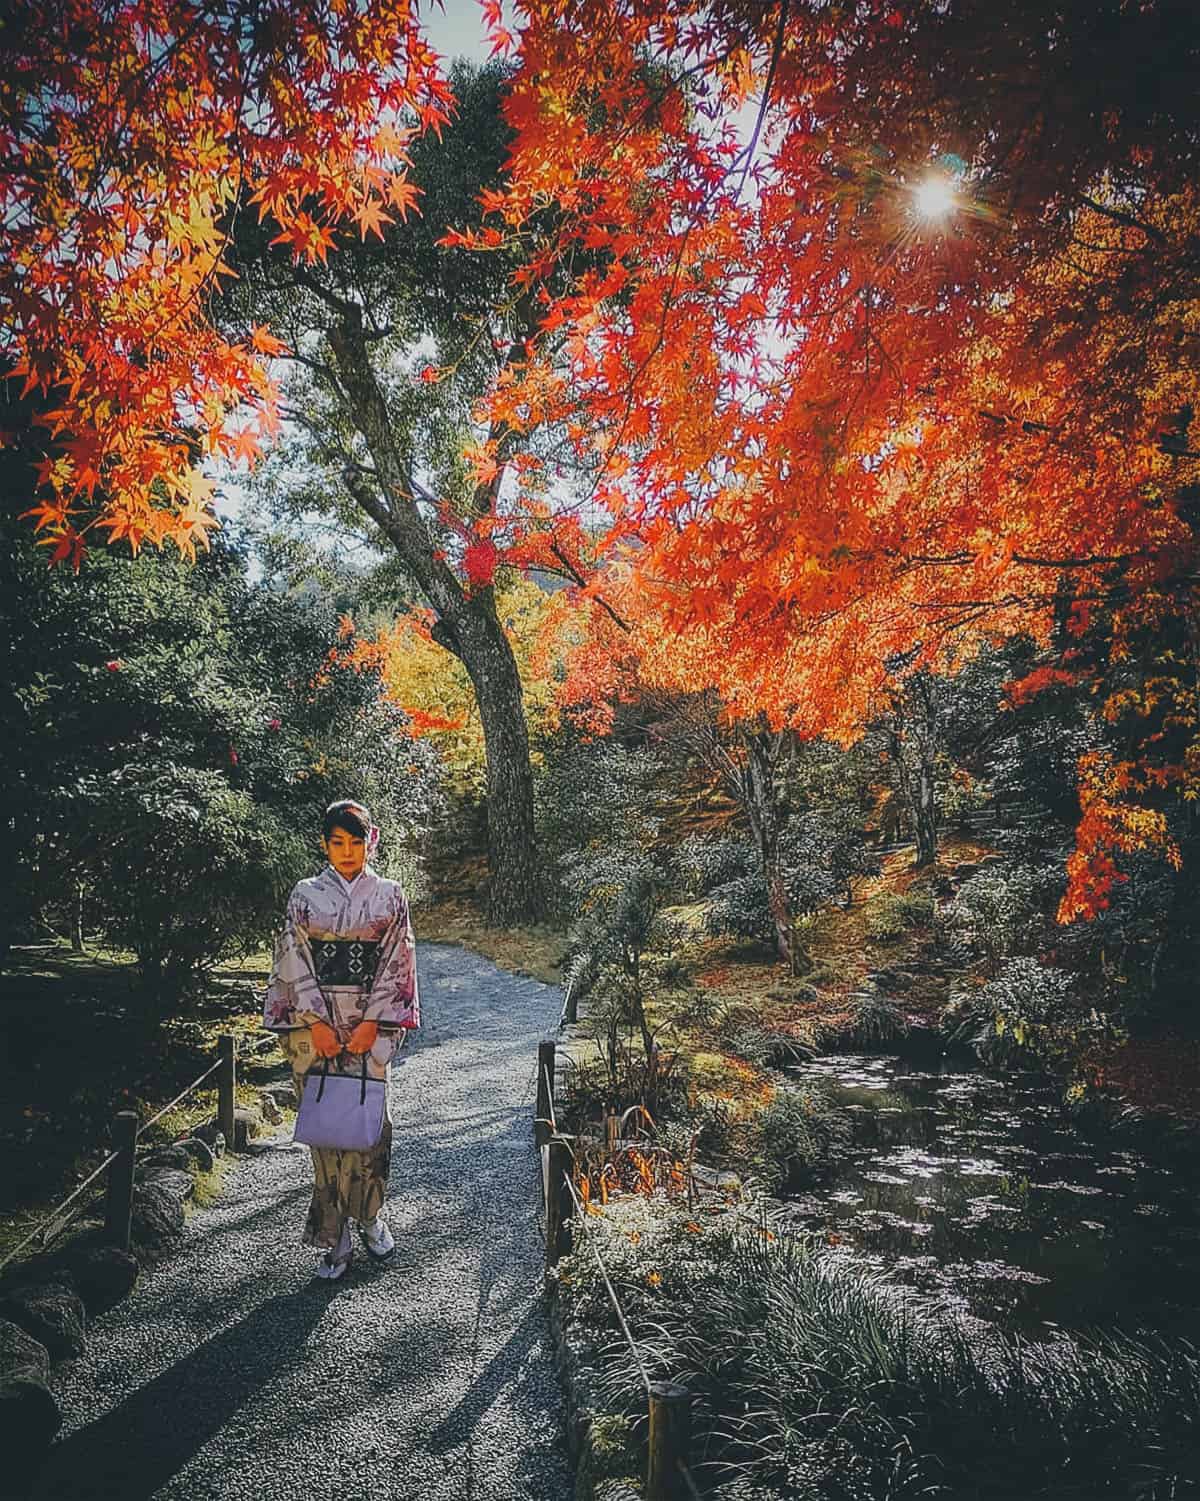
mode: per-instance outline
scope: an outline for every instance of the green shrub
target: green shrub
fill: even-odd
[[[769,941],[775,934],[775,926],[769,907],[767,885],[764,877],[759,872],[728,881],[712,892],[706,914],[706,930],[713,936],[725,935]]]
[[[565,738],[548,746],[535,780],[535,826],[540,849],[554,877],[552,896],[556,917],[567,921],[578,914],[588,858],[626,852],[633,856],[646,850],[659,828],[657,781],[662,771],[658,758],[610,742],[575,743]]]
[[[1035,948],[1041,927],[1039,916],[1048,882],[1053,880],[1055,874],[1044,867],[1020,864],[1006,867],[989,867],[968,878],[942,912],[952,950],[962,957],[982,957],[993,969],[1006,954]]]
[[[954,991],[941,1023],[953,1042],[967,1042],[986,1065],[1002,1067],[1016,1063],[1052,1065],[1072,1059],[1086,1040],[1113,1035],[1109,1018],[1081,1000],[1074,990],[1078,978],[1067,971],[1040,964],[1035,958],[1020,956],[1003,959],[994,978],[976,989]]]
[[[874,898],[866,911],[865,930],[868,937],[877,942],[891,942],[901,937],[909,930],[926,925],[933,920],[934,908],[932,896],[927,892],[917,890],[904,893],[884,892]]]
[[[777,1088],[772,1099],[756,1119],[754,1160],[761,1173],[765,1189],[772,1193],[796,1192],[828,1174],[849,1145],[851,1134],[850,1120],[846,1112],[834,1102],[828,1093],[818,1087],[785,1085]]]
[[[899,1006],[887,997],[873,993],[868,993],[853,998],[854,1021],[851,1028],[841,1034],[841,1040],[845,1045],[869,1047],[893,1042],[907,1035],[910,1030],[909,1024]]]
[[[757,1022],[750,1022],[735,1027],[727,1034],[726,1041],[729,1050],[759,1068],[783,1068],[803,1062],[812,1057],[813,1050],[789,1034],[781,1032]]]
[[[681,887],[691,897],[704,896],[728,882],[751,875],[758,867],[758,857],[750,840],[734,835],[717,835],[695,834],[684,837],[672,852],[673,865]]]
[[[98,844],[95,866],[102,890],[105,931],[111,940],[134,951],[157,1012],[165,1011],[214,962],[232,952],[252,950],[279,919],[290,883],[304,867],[304,843],[243,792],[230,787],[221,773],[161,762],[80,781],[80,797],[89,801]]]

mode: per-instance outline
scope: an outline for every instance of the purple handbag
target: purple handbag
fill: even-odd
[[[376,1145],[382,1134],[386,1096],[386,1081],[367,1077],[367,1056],[363,1053],[361,1077],[329,1072],[328,1058],[319,1074],[311,1069],[307,1072],[292,1141],[320,1148],[364,1151]]]

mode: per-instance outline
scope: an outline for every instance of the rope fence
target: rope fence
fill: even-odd
[[[550,1041],[539,1044],[539,1100],[535,1115],[535,1133],[549,1129],[544,1142],[539,1142],[543,1157],[543,1182],[546,1216],[546,1272],[550,1272],[570,1247],[573,1223],[585,1228],[584,1239],[594,1257],[619,1324],[639,1372],[647,1400],[648,1438],[645,1501],[678,1501],[680,1481],[693,1501],[702,1501],[686,1460],[691,1441],[691,1392],[680,1382],[652,1379],[627,1319],[599,1248],[586,1228],[587,1214],[572,1180],[573,1153],[569,1136],[557,1131],[554,1109],[554,1062],[557,1043]]]
[[[88,1202],[80,1198],[103,1174],[108,1173],[104,1242],[127,1252],[130,1248],[133,1194],[136,1180],[136,1150],[140,1136],[214,1074],[218,1074],[218,1123],[231,1153],[235,1148],[236,1040],[232,1034],[222,1034],[218,1040],[219,1059],[144,1123],[139,1123],[136,1111],[119,1111],[113,1119],[112,1133],[115,1149],[16,1246],[0,1258],[0,1272],[39,1239],[42,1249],[80,1214]],[[69,1214],[62,1213],[76,1200],[81,1200]]]

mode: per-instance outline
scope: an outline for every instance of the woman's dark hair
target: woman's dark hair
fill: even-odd
[[[323,817],[322,830],[324,839],[328,841],[334,828],[340,828],[357,838],[367,839],[370,823],[370,812],[360,803],[350,800],[342,800],[330,804]]]

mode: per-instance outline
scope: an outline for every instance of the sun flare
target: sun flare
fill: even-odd
[[[944,218],[956,207],[957,201],[953,187],[947,179],[939,175],[932,175],[919,182],[914,191],[914,207],[919,216],[930,220]]]

